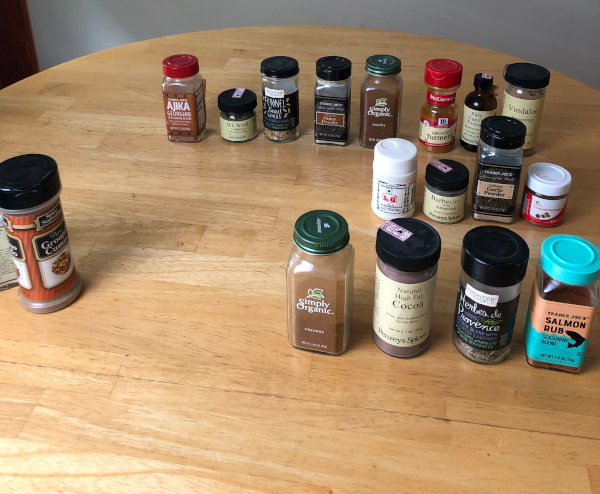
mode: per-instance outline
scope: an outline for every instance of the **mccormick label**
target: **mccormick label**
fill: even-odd
[[[350,107],[349,104],[349,98],[338,98],[315,96],[315,125],[314,134],[315,140],[347,143],[348,135],[348,119]]]
[[[199,88],[192,94],[180,94],[163,92],[163,96],[166,119],[167,130],[169,136],[183,136],[197,139],[204,131],[206,124],[205,91],[205,87],[206,81],[203,79]]]
[[[295,129],[299,123],[299,94],[298,90],[286,94],[284,90],[277,90],[263,87],[263,123],[266,129],[277,131],[285,131]]]
[[[419,141],[424,145],[432,147],[444,147],[454,143],[455,139],[457,118],[451,120],[446,117],[440,117],[435,120],[429,120],[422,118],[420,120]]]
[[[4,214],[4,223],[11,226],[6,228],[6,232],[17,273],[22,295],[26,298],[33,301],[42,301],[54,299],[66,293],[75,283],[77,276],[66,227],[60,202],[59,200],[40,214],[27,216],[12,216]]]
[[[456,102],[456,93],[448,95],[440,95],[432,93],[428,90],[426,98],[427,102],[433,105],[440,106],[449,106]]]
[[[566,209],[567,197],[556,199],[543,199],[534,195],[530,191],[525,190],[524,198],[522,208],[522,215],[526,220],[535,225],[542,226],[555,226],[560,225],[563,221]]]
[[[386,182],[373,177],[372,200],[372,208],[385,214],[404,215],[411,213],[415,209],[416,179],[411,182],[407,183],[394,184]]]

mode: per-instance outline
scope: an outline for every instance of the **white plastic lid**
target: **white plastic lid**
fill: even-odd
[[[571,175],[567,170],[557,165],[549,163],[534,163],[528,168],[526,186],[533,191],[542,195],[549,196],[562,196],[569,192],[572,180]]]
[[[374,152],[374,165],[382,172],[391,175],[404,175],[414,173],[418,170],[417,155],[417,149],[415,145],[409,141],[398,138],[389,138],[378,142],[375,147]]]

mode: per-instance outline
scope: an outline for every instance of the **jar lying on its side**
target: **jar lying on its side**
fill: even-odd
[[[291,251],[287,269],[287,320],[289,341],[294,347],[319,352],[338,355],[345,351],[351,329],[354,277],[354,249],[349,242],[350,237],[346,220],[338,214],[330,211],[318,210],[305,213],[296,221],[294,235],[294,245]]]
[[[257,99],[256,95],[253,91],[242,88],[238,88],[225,91],[218,96],[218,105],[220,112],[220,122],[221,136],[226,140],[232,142],[246,142],[255,138],[257,134],[257,126],[255,109],[257,105]]]

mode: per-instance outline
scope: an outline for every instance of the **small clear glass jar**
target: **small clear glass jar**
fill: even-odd
[[[297,220],[294,233],[294,243],[290,255],[286,274],[287,296],[287,315],[288,337],[292,347],[329,354],[338,355],[345,351],[350,333],[352,317],[354,278],[354,249],[349,241],[348,223],[338,214],[330,211],[318,210],[306,213]]]
[[[253,91],[242,88],[238,88],[225,91],[218,96],[218,107],[220,111],[220,124],[221,136],[226,140],[230,142],[246,142],[255,138],[257,134],[257,126],[255,109],[257,105],[257,99],[256,95]]]
[[[264,59],[261,64],[262,84],[264,136],[270,141],[284,143],[296,140],[299,136],[299,64],[294,58],[283,56],[277,56]]]
[[[459,162],[447,159],[431,161],[426,168],[425,179],[425,187],[423,203],[423,213],[433,220],[442,223],[456,223],[464,219],[469,179],[469,171],[467,167]]]

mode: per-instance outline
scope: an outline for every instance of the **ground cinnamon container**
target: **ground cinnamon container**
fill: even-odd
[[[64,308],[76,299],[82,289],[82,281],[75,266],[60,200],[61,183],[56,160],[44,155],[30,154],[15,157],[0,163],[0,209],[17,271],[19,284],[18,296],[21,304],[28,311],[38,313],[48,313]]]

